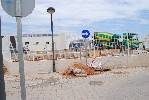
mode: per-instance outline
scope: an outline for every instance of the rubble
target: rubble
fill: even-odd
[[[103,72],[107,71],[111,71],[111,69],[99,68],[98,67],[96,68],[89,66],[84,65],[80,63],[75,63],[77,64],[74,64],[67,68],[63,73],[64,76],[69,77],[76,77],[74,76],[79,77],[87,77],[89,75],[94,75],[101,74]]]
[[[78,63],[76,64],[74,64],[66,69],[63,73],[64,76],[81,76],[83,77],[89,75],[94,75],[94,71],[95,73],[94,69],[88,66]],[[83,75],[81,75],[81,74],[82,74]]]
[[[87,77],[87,74],[75,74],[76,77]]]
[[[3,63],[3,69],[5,74],[9,72],[8,71],[5,65]]]
[[[106,72],[107,71],[111,71],[111,69],[109,68],[96,68],[93,70],[97,71]]]

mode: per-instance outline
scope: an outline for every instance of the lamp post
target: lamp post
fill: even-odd
[[[51,14],[51,26],[52,38],[52,46],[53,58],[53,72],[56,72],[55,64],[54,55],[54,47],[53,34],[53,26],[52,15],[55,11],[55,9],[53,7],[49,7],[47,10],[47,12]]]

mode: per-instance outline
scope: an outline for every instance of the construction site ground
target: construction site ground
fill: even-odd
[[[85,77],[74,77],[70,78],[63,76],[59,73],[40,74],[32,76],[26,76],[26,94],[27,100],[148,100],[149,96],[149,67],[137,67],[135,68],[111,69],[113,70],[105,72],[104,72],[97,75],[92,75]],[[5,80],[6,90],[7,100],[21,100],[20,85],[19,77],[18,75],[14,75],[6,74],[5,76]]]

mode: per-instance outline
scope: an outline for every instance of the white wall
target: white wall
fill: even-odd
[[[149,36],[148,34],[145,38],[145,48],[149,49]]]
[[[4,36],[2,39],[2,50],[3,58],[9,61],[11,61],[11,57],[10,48],[9,49],[10,45],[10,41],[8,40],[10,40],[9,36]]]
[[[43,48],[47,48],[47,50],[52,50],[52,37],[50,36],[47,36],[43,37],[23,37],[22,39],[23,43],[23,47],[26,47],[25,42],[29,42],[28,48],[30,49],[28,50],[35,51],[41,51],[45,49]],[[65,39],[66,41],[65,36],[65,34],[62,34],[58,36],[54,36],[55,48],[55,50],[62,50],[66,48],[66,44]],[[36,42],[39,42],[39,44],[36,44]],[[46,44],[46,42],[49,42],[49,44]]]

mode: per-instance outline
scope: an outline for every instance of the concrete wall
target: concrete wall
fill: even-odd
[[[102,62],[102,66],[104,67],[113,68],[121,68],[138,67],[148,67],[149,65],[149,55],[138,55],[134,56],[129,56],[131,57],[123,56],[116,56],[118,57],[112,56],[96,58],[95,61],[95,62],[99,63],[97,62]],[[26,61],[25,64],[25,73],[28,74],[32,74],[47,73],[52,72],[52,60],[45,60],[43,61]],[[64,70],[65,69],[75,63],[75,62],[86,64],[86,60],[85,58],[81,60],[79,59],[68,59],[56,60],[56,68],[57,72],[63,72]],[[19,71],[18,62],[8,62],[5,60],[4,59],[4,63],[8,70],[10,74],[18,74]],[[91,63],[93,59],[94,58],[88,58],[88,62]]]

